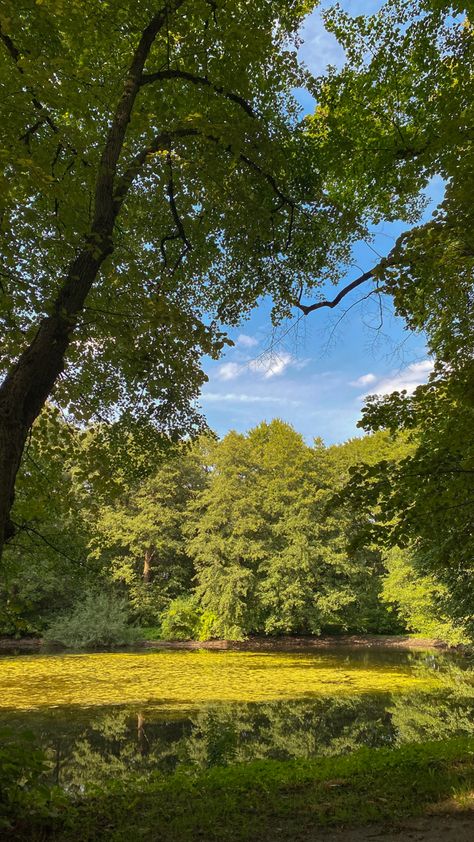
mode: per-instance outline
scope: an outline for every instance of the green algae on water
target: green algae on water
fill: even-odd
[[[170,709],[190,709],[205,704],[219,702],[260,702],[311,697],[384,692],[394,693],[436,690],[441,679],[434,671],[419,671],[406,664],[355,663],[348,659],[301,653],[277,653],[183,651],[150,653],[104,653],[25,656],[0,659],[0,708],[23,710],[61,706],[94,706],[147,703]]]

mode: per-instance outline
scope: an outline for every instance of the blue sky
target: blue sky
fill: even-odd
[[[236,344],[218,361],[206,361],[205,368],[209,381],[203,389],[200,402],[210,426],[220,437],[232,429],[243,433],[261,421],[277,417],[289,422],[311,442],[314,437],[322,437],[327,444],[341,442],[352,436],[363,434],[356,426],[365,395],[369,393],[386,394],[397,388],[412,390],[420,383],[425,382],[431,369],[423,336],[407,332],[401,319],[395,317],[388,297],[383,301],[382,324],[379,302],[370,298],[353,308],[341,319],[345,310],[371,288],[369,284],[353,293],[335,310],[324,309],[273,328],[270,321],[271,302],[265,300],[239,328],[228,333]],[[334,37],[325,31],[319,11],[332,4],[324,2],[309,17],[302,31],[304,42],[300,51],[301,59],[316,73],[323,72],[327,64],[342,65],[344,54]],[[354,250],[354,261],[364,272],[389,252],[397,236],[407,226],[384,224],[377,227],[374,241],[369,245],[361,244]],[[381,7],[379,0],[344,0],[340,5],[352,14],[370,13]],[[436,204],[442,194],[442,183],[434,182],[429,192]],[[307,110],[313,110],[310,96],[301,102]],[[347,282],[358,276],[357,268],[347,275]],[[337,290],[333,287],[328,292],[332,298]]]

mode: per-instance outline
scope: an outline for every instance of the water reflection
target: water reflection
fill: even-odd
[[[110,778],[126,779],[137,774],[149,775],[152,771],[169,772],[179,767],[207,767],[267,758],[288,759],[348,753],[362,746],[376,747],[460,735],[474,735],[474,694],[448,691],[437,694],[417,693],[393,697],[389,694],[364,695],[352,698],[326,698],[318,700],[249,704],[222,704],[206,707],[184,717],[164,717],[163,711],[151,708],[110,708],[68,711],[60,709],[47,712],[3,718],[9,724],[33,730],[46,751],[50,765],[50,779],[69,789],[80,790],[86,785],[100,785]]]
[[[285,759],[344,754],[361,747],[394,746],[405,742],[439,739],[457,735],[474,735],[474,686],[472,670],[464,669],[454,659],[401,653],[369,653],[338,655],[339,663],[354,662],[373,667],[378,663],[409,667],[413,675],[438,674],[436,690],[416,689],[405,692],[387,692],[325,695],[320,697],[258,702],[220,702],[202,705],[193,711],[165,709],[156,703],[82,708],[77,706],[2,712],[1,722],[17,729],[32,730],[46,751],[49,762],[49,779],[71,790],[80,791],[86,786],[101,785],[110,778],[125,780],[132,776],[172,771],[179,767],[208,767],[268,758]]]

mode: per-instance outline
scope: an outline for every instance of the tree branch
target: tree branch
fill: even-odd
[[[150,156],[159,152],[169,152],[172,138],[198,137],[201,133],[196,128],[180,128],[173,130],[165,131],[156,135],[150,144],[142,149],[134,158],[118,181],[114,194],[114,202],[117,213],[123,201],[134,180],[139,174],[142,167]]]
[[[25,132],[21,139],[28,145],[30,136],[43,124],[47,123],[54,133],[58,133],[59,130],[53,119],[48,115],[43,105],[38,99],[34,91],[30,87],[26,87],[31,97],[33,105],[37,111],[41,112],[43,118]],[[24,71],[20,64],[20,52],[11,39],[3,30],[0,21],[0,39],[5,44],[6,48],[17,68],[19,73],[23,75]]]
[[[325,300],[317,302],[311,305],[304,305],[297,301],[293,302],[296,307],[302,311],[305,316],[312,312],[325,307],[332,308],[336,307],[344,297],[354,289],[358,287],[363,283],[372,278],[376,267],[375,268],[365,273],[342,289],[332,300]]]
[[[326,307],[332,309],[338,305],[345,296],[368,280],[374,277],[379,270],[388,266],[394,262],[394,250],[392,250],[386,258],[384,258],[375,266],[344,287],[331,301],[329,299],[316,302],[310,305],[301,304],[300,300],[296,300],[291,303],[306,315],[319,309]]]
[[[125,81],[121,98],[116,109],[101,158],[96,185],[95,202],[96,213],[91,233],[100,233],[103,228],[110,228],[113,224],[116,213],[114,198],[114,184],[116,176],[118,162],[121,154],[126,133],[140,85],[144,67],[149,54],[156,37],[167,21],[168,13],[177,11],[186,0],[173,0],[170,6],[166,5],[157,13],[153,17],[143,32],[136,50]]]
[[[150,74],[144,74],[141,78],[141,87],[156,81],[174,79],[179,79],[190,82],[196,85],[201,85],[210,88],[215,92],[223,96],[229,100],[237,104],[245,111],[247,115],[253,118],[257,116],[252,107],[242,96],[226,90],[222,87],[211,82],[208,78],[196,75],[187,71],[176,69],[166,69]]]

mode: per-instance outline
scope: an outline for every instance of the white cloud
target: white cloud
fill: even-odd
[[[202,394],[201,399],[203,402],[218,403],[224,402],[229,403],[264,403],[283,404],[295,406],[299,406],[301,402],[293,400],[289,401],[282,397],[275,396],[251,395],[244,393],[221,393],[210,392]]]
[[[270,353],[262,355],[254,359],[244,363],[228,362],[222,364],[218,367],[217,374],[220,380],[227,381],[233,380],[244,374],[250,372],[259,375],[265,379],[269,379],[273,377],[281,375],[291,366],[296,369],[300,369],[306,366],[309,360],[298,360],[287,352],[282,352],[278,353]]]
[[[409,394],[413,393],[417,386],[426,382],[434,367],[433,361],[427,359],[417,363],[411,364],[404,369],[385,378],[380,379],[369,391],[359,397],[364,398],[368,394],[387,395],[395,391],[405,391]]]
[[[278,353],[274,353],[259,357],[248,364],[249,370],[262,374],[265,379],[268,379],[283,374],[287,368],[291,367],[297,370],[303,369],[311,362],[311,358],[301,359],[299,360],[287,352],[282,352]]]
[[[241,374],[242,370],[242,366],[236,363],[232,362],[227,362],[219,366],[218,371],[218,375],[219,379],[226,381],[232,380],[236,378]]]
[[[240,334],[236,341],[236,345],[246,348],[251,348],[256,346],[259,344],[258,340],[254,337],[244,334]]]
[[[372,373],[368,373],[361,376],[357,379],[355,381],[351,381],[349,385],[356,387],[362,387],[367,386],[375,382],[377,379],[376,375]]]

